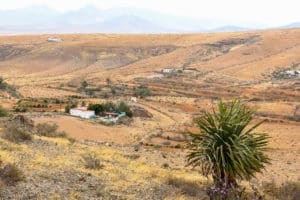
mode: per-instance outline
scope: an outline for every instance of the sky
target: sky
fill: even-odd
[[[62,12],[70,10],[75,10],[85,6],[92,5],[97,7],[100,9],[106,9],[116,7],[127,7],[144,8],[161,12],[163,13],[195,18],[202,19],[221,19],[229,22],[227,23],[236,22],[253,22],[266,25],[270,27],[284,25],[294,22],[300,21],[300,14],[299,10],[300,4],[300,0],[0,0],[0,10],[12,9],[16,9],[33,6],[47,6]]]

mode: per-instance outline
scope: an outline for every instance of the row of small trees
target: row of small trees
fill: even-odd
[[[89,104],[88,109],[89,110],[94,110],[96,115],[104,115],[106,111],[107,112],[125,112],[128,117],[132,117],[133,115],[133,113],[128,105],[124,102],[123,101],[118,104],[114,104],[114,103],[109,101],[102,104]]]
[[[143,98],[147,97],[152,95],[152,91],[147,87],[149,86],[143,85],[139,85],[138,87],[134,87],[133,90],[133,95]],[[99,91],[101,90],[101,86],[100,86],[96,88],[88,88],[89,85],[87,81],[83,81],[82,83],[81,81],[81,87],[77,90],[81,91],[85,91],[85,93],[91,96],[93,95],[95,91]],[[116,88],[111,85],[111,81],[108,77],[107,81],[106,79],[107,87],[109,87],[111,91],[111,93],[114,97],[117,93],[117,92]],[[104,96],[107,96],[107,93],[105,93]]]

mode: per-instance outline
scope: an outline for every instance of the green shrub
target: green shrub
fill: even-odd
[[[127,116],[131,118],[132,116],[133,118],[133,113],[130,109],[130,108],[126,103],[122,101],[118,106],[117,111],[120,112],[125,112]]]
[[[27,108],[23,107],[19,107],[15,108],[15,111],[18,112],[26,112],[29,110]]]
[[[72,104],[67,104],[69,105],[65,106],[65,113],[69,113],[71,108],[76,108],[78,104],[77,102],[73,102]]]
[[[82,88],[86,88],[89,84],[88,85],[87,81],[83,81],[81,84],[81,85]]]
[[[65,113],[69,113],[71,108],[70,109],[70,105],[66,105],[68,106],[65,106]]]
[[[152,94],[151,90],[146,86],[144,85],[140,85],[135,91],[135,95],[137,96],[141,96],[139,97],[144,98],[148,96],[151,96]]]
[[[104,112],[104,108],[102,104],[89,104],[88,109],[88,110],[92,110],[95,111],[95,114],[98,115],[103,113]]]
[[[132,117],[133,116],[133,112],[131,111],[129,106],[124,102],[119,102],[121,103],[117,105],[112,102],[109,101],[102,104],[89,104],[88,109],[89,110],[94,110],[96,115],[102,115],[106,112],[125,112],[128,117]]]
[[[117,111],[117,107],[113,102],[109,101],[105,102],[103,105],[102,103],[104,111],[106,112],[110,112]]]
[[[106,93],[104,93],[103,98],[108,99],[109,97],[110,96]]]
[[[2,105],[0,105],[0,117],[6,117],[10,116],[10,114],[8,110],[2,107]]]
[[[253,126],[249,126],[254,117],[255,111],[251,109],[239,100],[234,100],[234,101],[227,103],[220,101],[218,104],[218,109],[211,112],[205,112],[204,115],[197,120],[197,124],[200,130],[201,134],[195,134],[189,133],[192,139],[190,143],[190,151],[188,155],[188,164],[194,167],[200,167],[203,175],[212,175],[216,190],[225,191],[238,186],[237,180],[249,179],[253,177],[270,163],[270,160],[266,153],[269,136],[266,134],[253,132],[255,129],[265,121],[261,121]]]

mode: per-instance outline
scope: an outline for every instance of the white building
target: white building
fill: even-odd
[[[46,40],[49,42],[61,42],[62,40],[62,39],[55,37],[50,37]]]
[[[296,75],[300,76],[300,70],[288,70],[284,72],[288,75],[296,76],[294,75]]]
[[[164,73],[171,73],[175,70],[171,68],[170,68],[166,68],[161,71]]]
[[[86,110],[88,109],[85,107],[81,107],[79,108],[74,108],[70,109],[70,113],[72,116],[76,116],[87,119],[91,119],[90,118],[95,116],[95,111]]]
[[[137,98],[135,97],[131,97],[130,100],[131,102],[135,102],[136,103],[137,102]]]

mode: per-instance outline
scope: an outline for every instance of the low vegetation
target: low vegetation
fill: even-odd
[[[132,117],[133,115],[133,113],[128,105],[124,102],[123,101],[118,104],[116,104],[110,101],[109,101],[102,104],[89,104],[88,109],[89,110],[94,110],[96,115],[98,115],[102,116],[107,112],[125,112],[128,117]]]
[[[0,77],[0,90],[6,91],[8,93],[12,96],[16,97],[20,97],[20,96],[15,87],[11,85],[6,82],[5,82],[3,77]]]
[[[75,108],[78,106],[78,102],[76,101],[72,101],[74,102],[69,102],[65,107],[65,113],[69,113],[70,111],[70,109]]]
[[[206,186],[201,185],[199,182],[195,181],[189,181],[182,178],[179,178],[175,176],[172,175],[168,176],[166,183],[168,183],[167,184],[179,189],[182,193],[187,195],[196,197],[200,197],[205,195],[204,193],[205,189],[203,188]]]
[[[62,132],[58,131],[58,125],[56,124],[42,123],[40,123],[36,125],[36,134],[41,136],[52,137],[67,137],[67,134],[64,132]]]
[[[274,199],[283,200],[295,200],[299,199],[300,195],[300,183],[298,182],[292,182],[288,181],[279,185],[272,181],[272,182],[263,184],[263,192],[265,195],[270,197]]]
[[[0,105],[0,117],[9,117],[10,115],[9,111],[6,109],[1,106],[3,105]]]
[[[136,88],[135,89],[134,94],[139,97],[144,98],[152,95],[152,93],[150,89],[149,90],[148,86],[144,85],[140,85]]]
[[[17,143],[27,141],[32,140],[32,134],[25,128],[19,126],[16,124],[10,123],[8,124],[7,124],[3,131],[2,138],[3,138],[9,141]]]
[[[1,167],[0,172],[1,180],[7,185],[15,185],[17,182],[22,181],[25,179],[24,173],[14,164],[9,164],[11,163],[7,164],[2,168]]]
[[[104,167],[101,163],[100,165],[100,160],[96,157],[97,156],[93,154],[90,154],[86,155],[82,156],[82,157],[84,161],[85,168],[90,169],[99,169]]]

